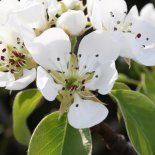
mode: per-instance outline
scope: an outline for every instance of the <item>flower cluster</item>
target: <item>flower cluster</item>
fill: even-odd
[[[152,4],[149,4],[143,8],[140,15],[136,6],[133,6],[128,12],[125,0],[88,0],[85,6],[81,0],[64,0],[60,1],[54,0],[1,0],[0,3],[0,87],[4,87],[9,90],[20,90],[26,87],[36,79],[37,87],[46,99],[50,101],[57,99],[61,102],[60,111],[60,116],[68,111],[68,120],[71,125],[76,128],[88,128],[97,124],[104,120],[108,114],[108,110],[100,100],[96,98],[95,93],[105,95],[109,93],[117,79],[118,75],[115,65],[115,60],[120,56],[126,59],[133,60],[143,65],[150,66],[155,65],[155,27],[154,22],[155,14],[155,10]],[[78,37],[83,40],[76,42]],[[79,43],[78,48],[76,47],[77,43]]]

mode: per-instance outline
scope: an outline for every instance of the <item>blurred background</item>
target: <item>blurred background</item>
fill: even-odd
[[[27,147],[19,144],[14,138],[12,132],[12,111],[13,101],[17,92],[12,92],[10,95],[10,92],[6,90],[2,89],[0,89],[0,155],[26,155],[27,153]],[[28,120],[28,124],[32,132],[36,126],[44,116],[58,109],[59,109],[59,103],[56,101],[52,103],[48,102],[43,99],[39,105],[29,118]],[[117,116],[117,109],[116,104],[114,104],[108,96],[100,96],[99,94],[99,98],[103,101],[108,104],[107,106],[110,112],[109,116],[108,117],[105,121],[107,123],[118,133],[123,134],[126,138],[128,140],[125,127],[123,121],[122,121],[118,123]],[[96,133],[92,133],[93,145],[93,154],[91,155],[118,155],[115,153],[113,153],[107,149],[102,138],[98,135]],[[137,74],[135,70],[136,70],[134,66],[129,70],[127,65],[121,60],[118,60],[117,65],[117,67],[120,73],[124,73],[130,77],[134,79],[138,79],[139,81],[139,77]],[[151,0],[126,0],[129,8],[134,5],[136,4],[139,10],[147,3],[151,2]],[[29,86],[29,88],[33,88],[36,87],[34,83]],[[130,88],[131,86],[134,90],[134,86],[130,85]]]

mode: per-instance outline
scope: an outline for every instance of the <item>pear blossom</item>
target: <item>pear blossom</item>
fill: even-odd
[[[69,35],[73,36],[77,36],[81,34],[83,32],[84,32],[87,22],[86,16],[85,16],[83,11],[79,10],[78,11],[74,10],[70,10],[64,13],[58,18],[57,23],[57,27],[59,27],[65,30]]]
[[[26,28],[23,28],[23,36],[26,47],[30,52],[35,61],[40,65],[37,70],[37,78],[36,82],[38,88],[47,100],[52,101],[57,97],[61,102],[60,111],[60,115],[67,111],[68,113],[68,120],[71,125],[75,128],[88,128],[97,124],[104,120],[108,116],[108,111],[106,107],[97,99],[93,93],[95,90],[99,93],[104,95],[110,92],[118,75],[113,59],[116,59],[119,51],[116,43],[109,35],[109,34],[105,32],[104,35],[97,31],[91,33],[83,38],[79,46],[77,56],[71,50],[71,44],[70,40],[68,36],[62,29],[58,28],[52,28],[47,30],[43,32],[40,36],[36,37],[34,32],[31,31]],[[108,54],[114,50],[116,52],[116,56]],[[92,42],[92,38],[95,38],[96,42]],[[99,41],[102,39],[104,42]]]
[[[4,87],[9,90],[20,90],[26,87],[32,82],[35,80],[36,76],[36,70],[35,68],[37,65],[33,60],[32,58],[26,49],[24,44],[22,38],[21,34],[20,34],[15,30],[10,27],[2,26],[4,27],[0,27],[0,87]]]
[[[90,19],[94,28],[101,31],[106,31],[118,39],[118,44],[121,48],[121,50],[119,56],[121,56],[127,58],[132,59],[140,63],[148,66],[152,66],[155,65],[155,57],[154,46],[152,46],[155,42],[155,28],[150,24],[146,21],[141,19],[139,16],[138,10],[136,6],[133,6],[129,12],[130,13],[126,13],[128,12],[126,2],[123,0],[89,0],[87,1],[88,5],[88,13],[90,17]]]

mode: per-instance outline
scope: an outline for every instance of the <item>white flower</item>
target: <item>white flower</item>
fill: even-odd
[[[84,37],[80,43],[78,53],[76,57],[71,51],[71,44],[69,38],[63,30],[58,28],[51,28],[42,33],[38,38],[28,30],[26,29],[23,30],[24,37],[24,41],[27,48],[30,52],[32,56],[42,67],[38,67],[37,76],[37,86],[47,100],[52,101],[58,96],[59,96],[62,103],[60,110],[62,113],[67,110],[69,123],[76,128],[88,128],[99,123],[105,119],[108,113],[108,111],[104,105],[99,102],[96,98],[91,91],[96,91],[99,93],[104,95],[110,92],[117,77],[117,71],[115,67],[115,63],[110,60],[116,59],[119,52],[116,47],[115,41],[112,40],[108,33],[105,32],[104,34],[96,31]],[[115,56],[110,54],[113,49],[116,53]],[[99,41],[102,39],[104,42]]]
[[[120,56],[127,58],[131,58],[145,65],[150,66],[155,65],[155,52],[153,52],[154,48],[155,47],[151,45],[155,43],[155,29],[152,25],[145,21],[141,20],[138,14],[138,11],[136,6],[132,7],[128,14],[127,13],[127,6],[125,1],[123,0],[88,0],[88,12],[90,16],[90,18],[94,28],[98,30],[104,31],[111,32],[111,36],[112,35],[118,39],[118,45],[120,45],[122,49],[121,48]]]
[[[32,82],[35,80],[36,75],[36,71],[35,67],[37,66],[36,64],[32,59],[28,52],[25,48],[21,35],[16,31],[10,27],[5,27],[0,27],[0,87],[5,87],[6,89],[13,90],[20,90],[26,87]]]
[[[81,34],[85,29],[87,22],[87,20],[83,12],[84,11],[80,11],[70,10],[66,12],[61,15],[58,19],[57,23],[57,27],[59,27],[65,30],[69,35],[73,36],[77,36]]]

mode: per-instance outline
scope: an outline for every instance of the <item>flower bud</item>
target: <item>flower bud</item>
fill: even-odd
[[[83,12],[84,11],[79,10],[81,11],[69,10],[71,11],[68,11],[62,14],[58,20],[57,23],[57,27],[59,27],[63,29],[64,29],[65,32],[72,36],[77,36],[81,34],[84,30],[87,22],[87,20]]]

